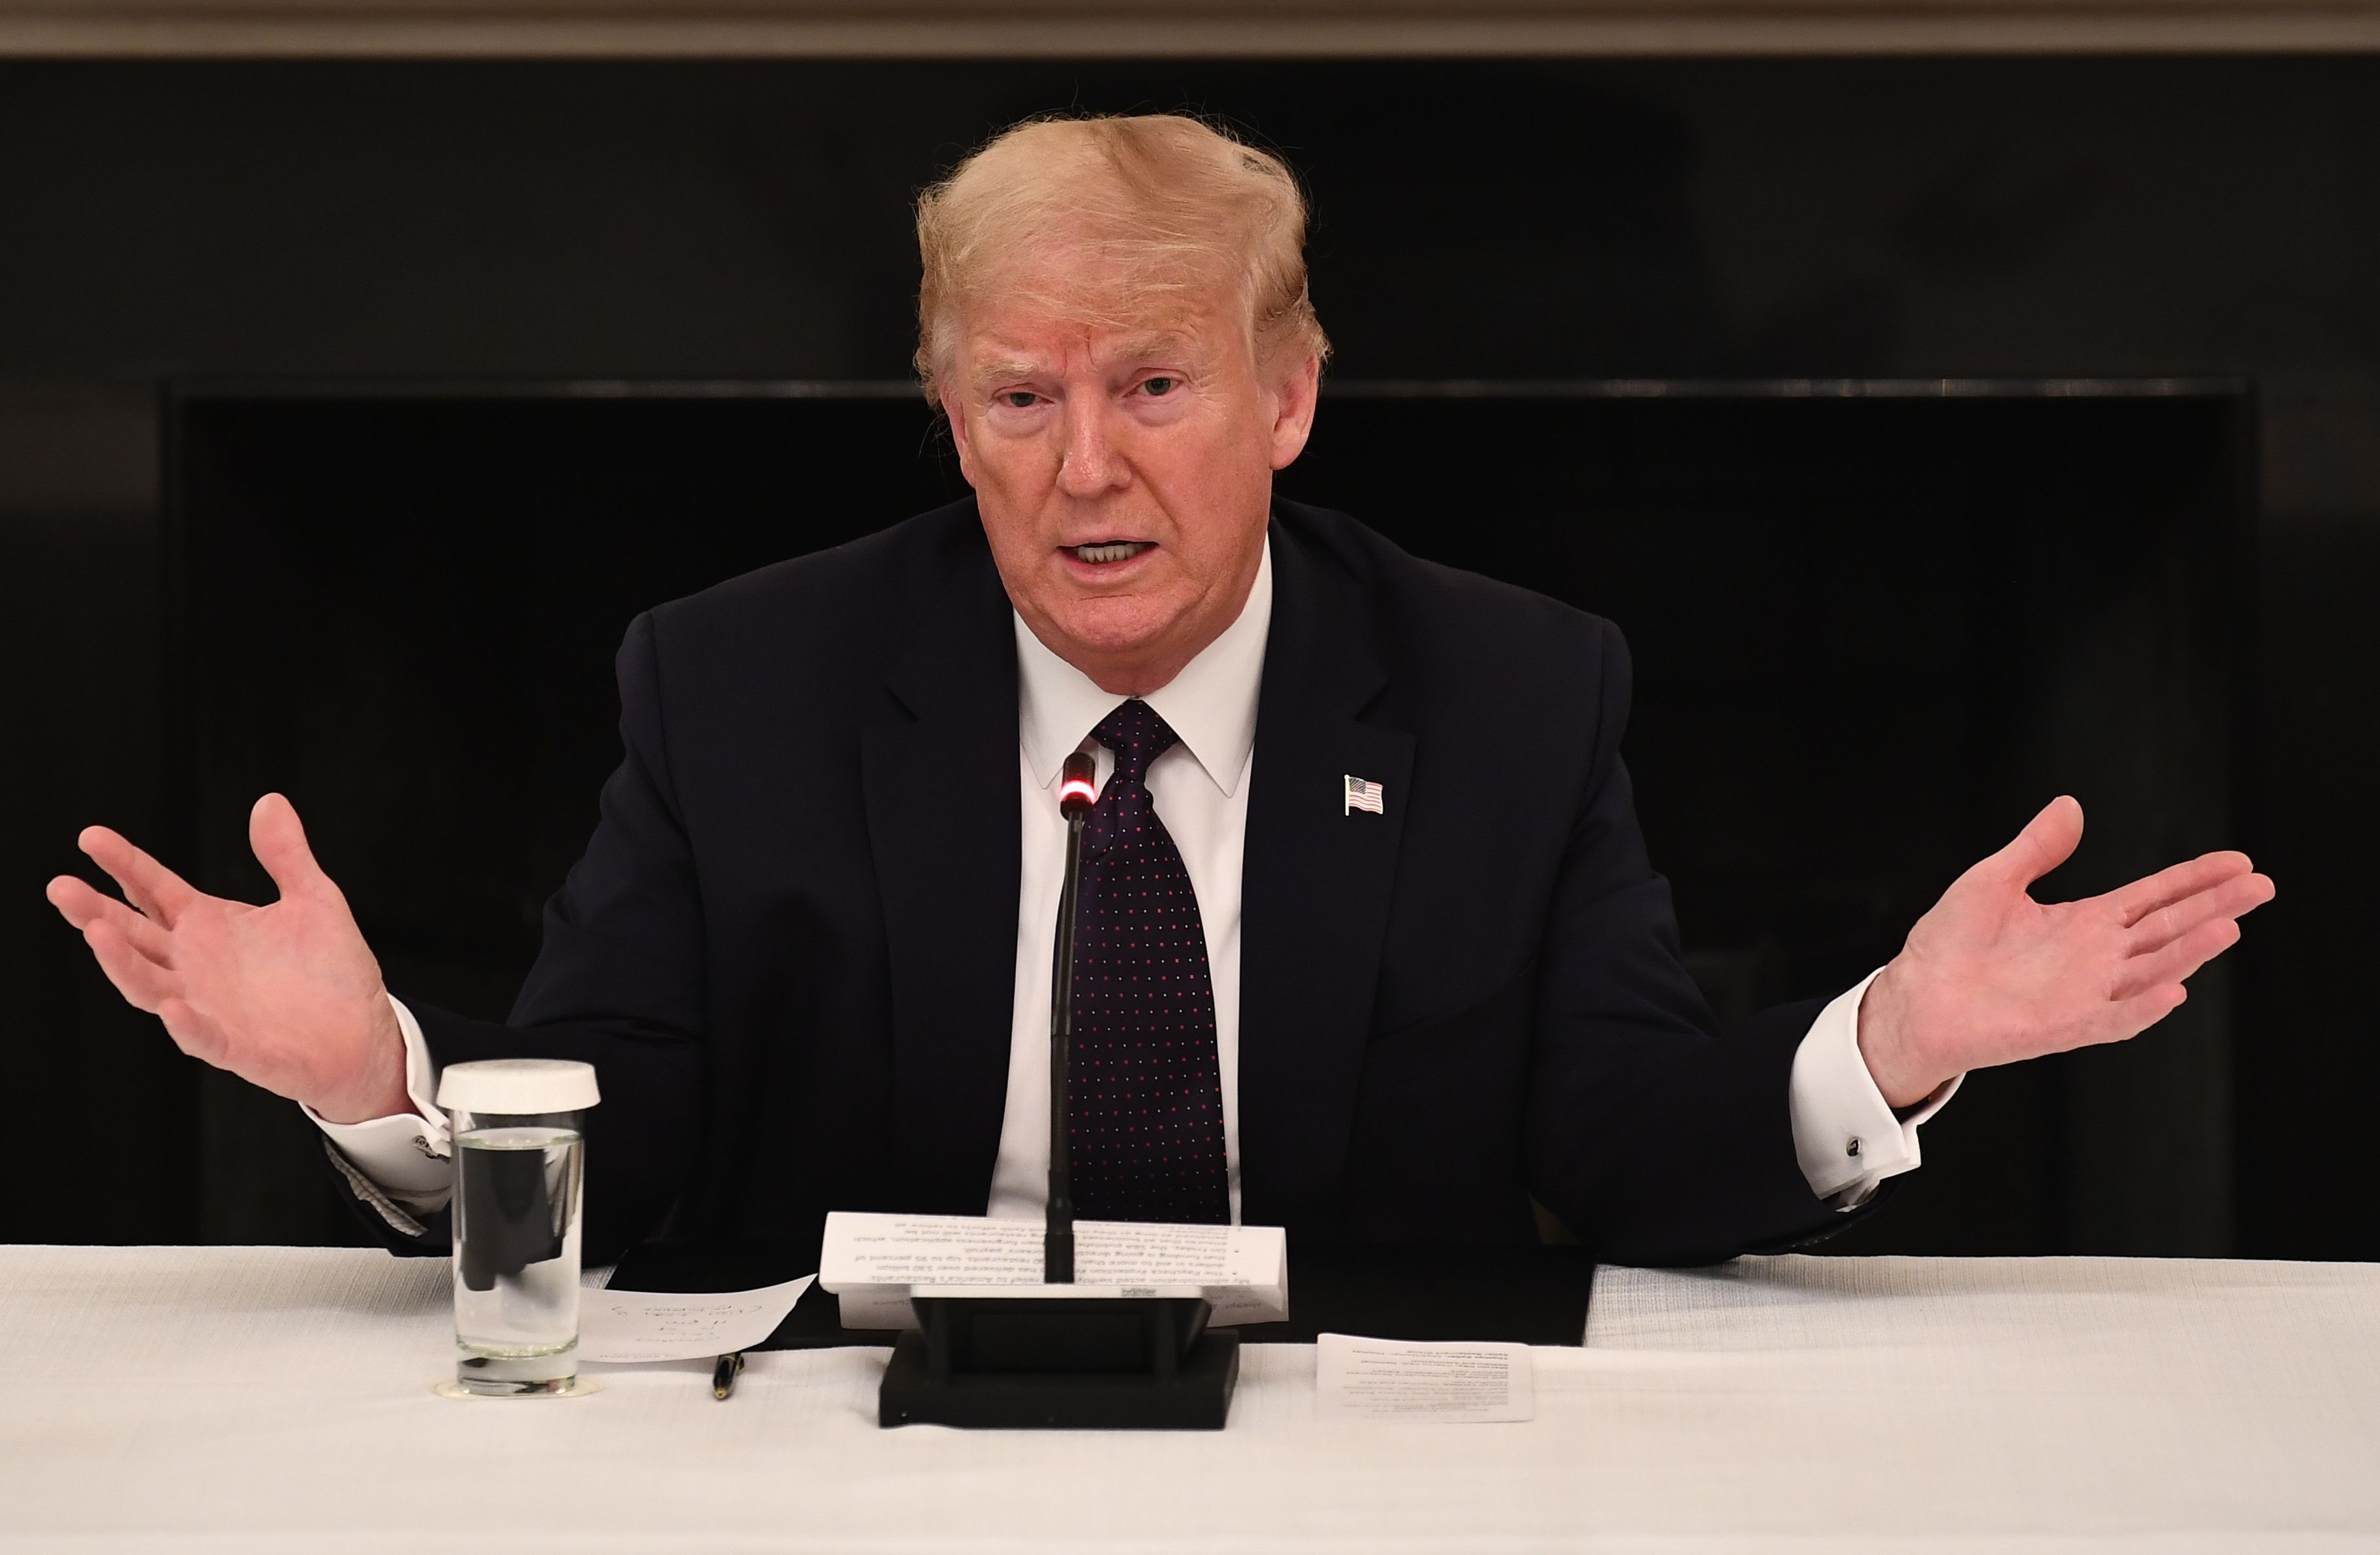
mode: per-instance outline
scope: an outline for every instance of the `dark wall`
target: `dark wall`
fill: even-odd
[[[1290,154],[1316,192],[1315,296],[1347,378],[2240,373],[2256,385],[2262,431],[2257,638],[2241,831],[2284,893],[2252,923],[2232,1052],[2206,1058],[2233,1111],[2228,1137],[2185,1144],[2228,1157],[2230,1205],[2178,1228],[2149,1195],[2058,1199],[2053,1180],[2174,1147],[2086,1082],[2003,1117],[1964,1102],[1927,1131],[1930,1179],[1968,1183],[1969,1247],[2380,1257],[2380,1201],[2358,1132],[2313,1105],[2380,1087],[2380,1031],[2352,977],[2380,923],[2360,890],[2380,858],[2368,789],[2380,637],[2364,597],[2380,573],[2380,61],[2288,59],[1372,65],[7,66],[0,68],[0,699],[13,759],[0,786],[0,976],[16,993],[8,1037],[19,1085],[108,1109],[102,1145],[72,1107],[36,1109],[30,1148],[79,1163],[62,1188],[10,1201],[5,1234],[72,1240],[267,1239],[321,1229],[319,1184],[255,1182],[256,1136],[294,1121],[176,1057],[150,1020],[124,1012],[38,895],[89,818],[156,837],[172,811],[159,613],[159,386],[227,375],[893,378],[909,352],[909,192],[1000,123],[1047,108],[1201,107],[1250,127]],[[2053,1183],[1995,1205],[1996,1155],[2014,1184]]]

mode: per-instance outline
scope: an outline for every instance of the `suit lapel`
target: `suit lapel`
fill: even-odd
[[[865,804],[891,962],[896,1157],[910,1176],[902,1206],[918,1211],[980,1215],[985,1209],[999,1146],[1009,1061],[1020,863],[1017,805],[1018,721],[1015,657],[1006,599],[978,531],[957,547],[918,622],[915,640],[885,677],[901,711],[861,733]]]
[[[1357,1087],[1364,1061],[1413,767],[1413,735],[1363,717],[1387,681],[1372,642],[1370,613],[1359,587],[1293,526],[1277,520],[1272,528],[1275,595],[1260,697],[1244,865],[1239,1109],[1245,1220],[1326,1233],[1341,1213],[1342,1185]],[[1382,784],[1385,814],[1344,813],[1344,780],[1349,774]]]

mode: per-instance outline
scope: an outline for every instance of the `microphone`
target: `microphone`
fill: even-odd
[[[1239,1335],[1208,1328],[1212,1304],[1197,1286],[1127,1290],[1076,1283],[1068,1112],[1075,960],[1085,828],[1097,799],[1094,760],[1078,752],[1064,761],[1058,796],[1068,834],[1052,968],[1050,1161],[1042,1284],[993,1289],[912,1284],[908,1292],[920,1331],[900,1335],[879,1391],[879,1424],[934,1423],[964,1427],[1100,1428],[1221,1428],[1239,1370]]]
[[[1069,755],[1063,763],[1059,787],[1059,798],[1062,814],[1072,823],[1078,826],[1087,820],[1096,803],[1095,764],[1090,755],[1078,751]]]
[[[1071,1158],[1067,1099],[1069,1086],[1075,952],[1084,828],[1096,802],[1096,766],[1090,755],[1078,751],[1065,758],[1059,784],[1059,806],[1067,824],[1066,852],[1054,952],[1050,1041],[1050,1123],[1049,1187],[1045,1226],[1045,1284],[1072,1284],[1075,1277],[1074,1206],[1071,1195]]]
[[[900,1334],[879,1390],[879,1425],[933,1423],[961,1427],[1099,1428],[1221,1428],[1239,1372],[1238,1332],[1208,1330],[1213,1306],[1200,1286],[1108,1287],[1077,1283],[1068,1099],[1075,972],[1085,831],[1098,798],[1093,758],[1079,751],[1064,759],[1057,797],[1067,834],[1059,915],[1053,948],[1050,1032],[1050,1146],[1042,1283],[1032,1286],[909,1285],[908,1294],[919,1331]]]

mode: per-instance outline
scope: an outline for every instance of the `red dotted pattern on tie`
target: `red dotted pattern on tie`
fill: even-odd
[[[1076,1213],[1093,1220],[1227,1223],[1229,1205],[1214,1003],[1203,927],[1194,890],[1178,848],[1155,811],[1144,780],[1148,765],[1179,740],[1173,730],[1143,701],[1126,700],[1097,726],[1093,736],[1115,753],[1115,768],[1087,822],[1076,942],[1068,1120]]]

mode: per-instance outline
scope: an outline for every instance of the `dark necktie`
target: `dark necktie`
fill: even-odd
[[[1115,754],[1115,767],[1087,824],[1076,945],[1068,1120],[1076,1213],[1090,1220],[1219,1223],[1230,1219],[1214,1003],[1201,917],[1181,853],[1155,811],[1144,780],[1148,765],[1179,740],[1173,730],[1143,701],[1125,701],[1097,726],[1093,736]]]

